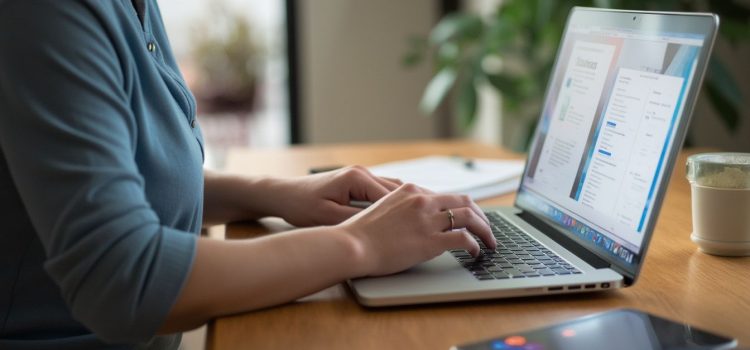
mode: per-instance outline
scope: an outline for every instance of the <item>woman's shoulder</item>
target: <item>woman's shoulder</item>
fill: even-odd
[[[123,48],[127,48],[127,36],[136,37],[140,34],[138,21],[130,1],[60,0],[0,0],[0,52],[15,53],[0,58],[0,69],[32,68],[41,64],[57,64],[69,66],[78,66],[77,61],[118,62]]]
[[[120,25],[124,22],[129,22],[135,13],[135,9],[129,1],[66,0],[0,0],[0,27],[20,39],[26,34],[42,33],[46,31],[53,31],[62,35],[67,34],[75,34],[75,28],[85,28],[90,31],[105,29],[110,30],[113,24]]]

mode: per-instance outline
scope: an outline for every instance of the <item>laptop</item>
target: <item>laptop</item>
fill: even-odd
[[[513,207],[485,209],[498,242],[498,250],[483,249],[483,255],[475,259],[463,250],[450,251],[401,273],[387,276],[353,279],[348,282],[359,302],[367,307],[600,291],[630,286],[635,283],[642,265],[677,154],[682,145],[718,28],[718,16],[706,13],[636,12],[575,7],[570,13],[556,59]]]

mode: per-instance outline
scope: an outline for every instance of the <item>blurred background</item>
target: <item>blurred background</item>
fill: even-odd
[[[227,150],[233,147],[282,147],[292,144],[308,144],[466,137],[523,151],[537,116],[549,73],[568,10],[575,5],[638,9],[718,12],[721,17],[721,32],[690,130],[688,145],[750,152],[750,116],[747,99],[750,92],[750,6],[746,0],[703,1],[671,0],[590,0],[586,1],[458,0],[365,1],[361,0],[159,0],[161,9],[179,64],[198,101],[200,122],[207,140],[207,167],[222,167]]]
[[[590,0],[586,1],[510,0],[314,0],[159,0],[162,14],[183,74],[198,100],[200,124],[206,139],[208,168],[222,168],[228,150],[235,147],[274,148],[298,144],[408,140],[436,138],[470,138],[523,152],[533,129],[567,13],[573,5],[651,10],[712,11],[721,15],[721,30],[689,133],[687,145],[750,152],[750,66],[750,5],[748,0]],[[184,349],[202,349],[202,332],[187,333]]]

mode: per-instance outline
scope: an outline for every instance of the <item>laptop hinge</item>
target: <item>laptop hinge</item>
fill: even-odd
[[[555,228],[537,217],[533,214],[524,210],[516,215],[538,230],[542,232],[550,238],[595,268],[615,268],[609,263],[570,238],[561,233]],[[619,270],[617,272],[622,274]]]
[[[618,266],[613,264],[610,264],[609,268],[613,270],[619,274],[623,276],[623,282],[625,286],[629,286],[633,284],[635,280],[631,277],[631,273],[628,272],[624,270]]]

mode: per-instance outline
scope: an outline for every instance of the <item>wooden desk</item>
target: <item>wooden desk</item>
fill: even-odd
[[[264,310],[216,319],[208,325],[208,349],[447,349],[452,345],[542,326],[596,312],[625,307],[638,309],[737,337],[742,346],[750,346],[750,258],[731,258],[715,257],[698,252],[689,237],[691,229],[690,194],[684,171],[685,154],[681,154],[675,169],[640,279],[633,287],[610,292],[549,297],[536,297],[376,309],[368,309],[358,305],[344,285],[338,285],[297,302]],[[354,164],[371,165],[383,162],[432,154],[456,154],[472,157],[519,157],[495,147],[462,142],[419,142],[366,145],[348,145],[295,148],[277,151],[239,151],[230,153],[227,163],[229,170],[249,174],[304,175],[311,166]],[[260,223],[229,224],[227,232],[228,238],[246,238],[262,232],[289,228],[286,224],[273,220]],[[485,205],[512,205],[514,195],[508,195],[479,203]]]

